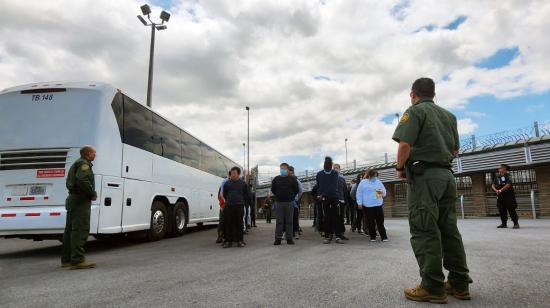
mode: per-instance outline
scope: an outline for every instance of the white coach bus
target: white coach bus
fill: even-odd
[[[66,83],[37,83],[5,89],[0,94],[0,237],[13,237],[33,239],[61,238],[65,223],[65,199],[68,193],[64,184],[71,164],[79,157],[79,148],[83,145],[92,145],[98,152],[93,168],[98,199],[92,203],[90,234],[100,236],[146,230],[150,239],[157,240],[167,235],[178,236],[184,233],[188,224],[199,224],[218,221],[218,208],[217,193],[221,181],[231,167],[238,165],[212,148],[110,85],[99,83],[70,82]]]

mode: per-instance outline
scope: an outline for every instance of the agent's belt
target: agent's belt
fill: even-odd
[[[425,169],[438,168],[452,170],[452,167],[449,165],[443,165],[435,163],[422,161],[418,161],[423,164]]]

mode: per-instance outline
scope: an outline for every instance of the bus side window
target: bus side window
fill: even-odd
[[[117,122],[121,139],[122,140],[124,139],[123,134],[124,130],[123,125],[123,98],[121,93],[117,92],[114,97],[111,105],[114,113],[115,118]]]
[[[155,146],[153,138],[152,112],[143,106],[126,96],[124,96],[124,105],[123,109],[124,113],[124,132],[123,136],[124,138],[123,142],[127,144],[150,152],[155,153]]]

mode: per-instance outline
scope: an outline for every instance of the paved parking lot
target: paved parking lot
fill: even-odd
[[[5,307],[154,307],[406,307],[432,306],[405,301],[402,294],[403,288],[415,285],[418,281],[418,269],[409,244],[408,225],[407,220],[387,220],[390,243],[370,243],[365,236],[351,234],[351,240],[345,245],[323,245],[306,220],[301,223],[305,232],[295,246],[272,246],[274,225],[260,224],[246,239],[248,247],[223,249],[214,244],[216,230],[211,227],[195,228],[185,236],[151,243],[135,241],[109,242],[91,241],[87,246],[89,259],[97,261],[98,267],[92,270],[72,271],[59,268],[59,241],[34,242],[25,240],[0,239],[0,306]],[[521,220],[522,230],[496,230],[497,219],[476,219],[460,221],[473,280],[471,302],[461,302],[450,298],[449,305],[455,307],[550,307],[550,220]]]

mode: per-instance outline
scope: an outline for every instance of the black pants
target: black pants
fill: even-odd
[[[224,228],[224,216],[222,208],[221,210],[220,208],[219,215],[218,232],[222,234],[223,234]]]
[[[300,209],[295,207],[294,206],[293,221],[293,230],[294,234],[298,233],[299,231],[299,215]]]
[[[356,208],[355,211],[355,216],[354,227],[357,231],[361,231],[363,229],[361,229],[363,225],[363,209],[360,209]]]
[[[362,216],[363,230],[366,234],[368,232],[369,228],[369,213],[366,207],[363,207],[362,210]]]
[[[250,207],[250,211],[251,222],[252,226],[256,226],[256,207],[254,203],[252,203]],[[255,200],[251,201],[254,202],[254,201]]]
[[[368,227],[368,231],[371,238],[376,238],[376,230],[377,228],[382,240],[387,238],[386,231],[384,225],[384,215],[382,206],[376,206],[374,207],[364,207],[367,213]]]
[[[264,211],[266,220],[267,223],[271,223],[272,214],[272,210],[271,206],[267,208],[266,207]]]
[[[510,217],[514,224],[518,224],[518,216],[515,207],[511,206],[509,206],[499,205],[498,208],[501,220],[503,225],[507,225],[508,215],[509,212]]]
[[[349,209],[350,217],[350,222],[353,230],[354,229],[355,229],[356,218],[357,214],[357,204],[354,202],[350,204],[348,208]]]
[[[314,202],[313,207],[314,216],[313,219],[313,226],[319,229],[318,220],[319,204],[318,202]]]
[[[344,234],[346,230],[345,227],[345,218],[347,205],[345,203],[341,203],[339,200],[339,206],[340,230],[341,234]]]
[[[236,204],[228,205],[227,203],[223,211],[224,215],[224,223],[223,221],[224,229],[224,237],[226,241],[231,242],[238,242],[243,241],[243,226],[244,204]]]
[[[329,238],[333,235],[340,239],[341,235],[341,217],[340,206],[339,201],[335,198],[328,197],[324,197],[322,201],[323,223],[323,231],[325,235],[325,238]]]
[[[347,204],[345,207],[345,219],[346,219],[345,223],[347,224],[351,224],[352,217],[351,212],[352,211],[351,206],[352,206],[351,204]]]

